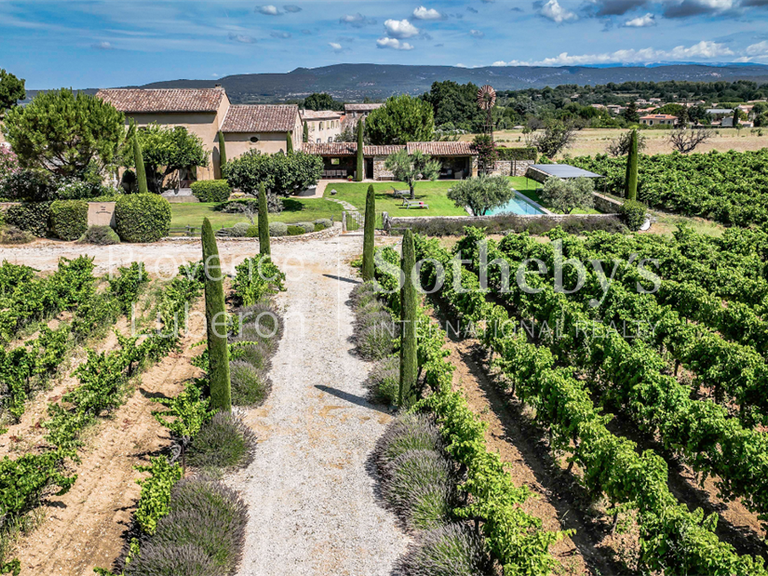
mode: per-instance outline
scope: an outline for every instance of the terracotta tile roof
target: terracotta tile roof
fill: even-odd
[[[408,153],[411,154],[417,150],[430,155],[437,156],[468,156],[476,154],[471,150],[471,143],[467,142],[460,142],[409,142],[407,145]]]
[[[327,156],[354,156],[357,152],[357,142],[334,142],[332,143],[304,143],[302,147],[302,151],[312,154]],[[366,145],[363,150],[364,156],[368,157],[373,156],[387,156],[405,148],[403,145],[380,145],[374,146],[370,145]]]
[[[383,106],[383,103],[351,103],[344,105],[346,112],[369,112]]]
[[[288,132],[294,130],[296,123],[296,117],[298,113],[298,106],[294,105],[237,105],[229,108],[221,128],[222,132],[229,133],[274,132]]]
[[[339,119],[342,117],[342,113],[335,111],[323,111],[303,110],[299,112],[301,113],[302,119],[307,120],[312,120],[335,119]]]
[[[673,115],[665,114],[657,114],[653,115],[650,115],[642,116],[641,119],[664,119],[669,120],[676,119],[677,117]]]
[[[106,102],[110,103],[121,112],[130,113],[192,112],[217,112],[225,93],[222,88],[209,88],[207,89],[103,89],[98,91],[97,96]]]

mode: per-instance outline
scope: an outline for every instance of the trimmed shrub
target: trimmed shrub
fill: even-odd
[[[234,491],[217,482],[204,478],[194,478],[189,480],[182,480],[173,488],[169,513],[158,521],[157,529],[151,541],[153,545],[180,546],[189,545],[197,547],[205,553],[211,561],[214,568],[209,574],[231,574],[235,572],[241,556],[247,515],[246,507]]]
[[[151,542],[141,545],[140,553],[129,562],[124,571],[126,576],[209,576],[216,573],[216,566],[209,556],[201,547],[190,544],[177,545],[173,544],[156,544]]]
[[[391,471],[389,464],[406,452],[413,450],[433,450],[439,453],[443,452],[443,444],[439,430],[428,416],[421,414],[406,413],[391,422],[383,434],[379,439],[373,452],[373,456],[382,477],[386,479]]]
[[[315,221],[315,226],[317,230],[317,226],[322,226],[322,229],[324,229],[332,227],[333,223],[330,219],[324,218]]]
[[[249,229],[253,226],[251,224],[244,222],[239,222],[228,228],[222,228],[216,232],[216,236],[223,237],[246,237]]]
[[[9,206],[5,214],[5,219],[6,223],[20,230],[26,231],[38,237],[46,237],[49,228],[50,208],[51,202],[23,202]]]
[[[290,236],[302,235],[306,233],[305,229],[302,227],[294,225],[289,225],[287,228],[287,235]]]
[[[283,319],[274,306],[269,303],[258,303],[239,309],[238,313],[241,317],[241,331],[231,340],[236,341],[259,341],[268,345],[276,350],[277,345],[282,337],[284,329]]]
[[[383,495],[388,505],[404,522],[409,530],[426,530],[436,528],[450,521],[453,508],[458,505],[456,485],[453,479],[453,466],[445,457],[433,450],[410,450],[402,454],[389,464],[383,485]]]
[[[88,228],[88,203],[83,200],[57,200],[52,203],[50,207],[50,220],[51,230],[55,236],[63,240],[75,240],[81,237],[85,233]]]
[[[204,469],[212,468],[221,469],[242,468],[247,466],[252,462],[256,444],[256,438],[252,431],[240,419],[228,412],[219,412],[207,423],[203,425],[198,433],[194,438],[187,452],[187,460],[190,465]]]
[[[399,385],[400,365],[398,356],[391,356],[375,362],[364,384],[369,391],[369,398],[372,402],[391,406],[397,404]]]
[[[258,198],[248,197],[244,198],[234,198],[228,201],[221,203],[214,207],[214,211],[220,211],[226,213],[243,213],[249,208],[253,213],[258,214]],[[279,213],[284,210],[283,199],[275,194],[268,194],[266,196],[268,208],[267,209],[268,213]]]
[[[86,243],[100,245],[112,245],[120,243],[120,239],[116,232],[109,226],[90,226],[77,242],[82,243]]]
[[[30,233],[11,226],[9,226],[0,230],[0,243],[5,244],[25,244],[32,241],[36,238]]]
[[[633,200],[626,200],[622,205],[619,212],[624,223],[630,231],[638,231],[645,221],[646,217],[646,206],[641,202]]]
[[[169,202],[164,198],[155,194],[132,194],[121,196],[116,202],[115,215],[117,232],[122,241],[139,243],[154,242],[166,236],[170,230],[171,210]]]
[[[537,149],[533,147],[512,148],[498,147],[496,149],[497,156],[499,160],[513,161],[528,160],[536,161],[538,153]]]
[[[277,237],[284,236],[288,234],[288,225],[283,222],[269,222],[269,237]]]
[[[304,229],[305,233],[310,233],[315,231],[315,224],[312,222],[299,222],[295,225]]]
[[[31,202],[36,202],[49,201],[55,199],[57,186],[56,181],[48,171],[39,169],[22,169],[13,172],[0,180],[0,197]]]
[[[191,190],[193,195],[201,202],[223,202],[227,201],[231,193],[231,189],[226,179],[218,180],[205,180],[197,181],[191,184]]]
[[[271,384],[269,380],[263,376],[262,372],[250,363],[243,360],[235,360],[230,363],[230,370],[231,392],[232,404],[239,406],[256,406],[261,404],[266,398],[271,388]]]
[[[426,533],[419,542],[413,544],[405,556],[399,561],[395,571],[395,576],[491,576],[495,574],[492,561],[484,539],[468,526],[461,523],[452,523]]]
[[[259,235],[259,230],[257,225],[251,225],[247,228],[246,233],[246,237],[253,238],[257,238]]]
[[[586,216],[579,216],[575,215],[562,219],[557,220],[545,217],[539,218],[528,218],[512,215],[497,216],[476,218],[471,222],[448,218],[434,217],[411,223],[408,226],[414,233],[429,236],[463,235],[464,228],[468,225],[485,228],[487,234],[497,234],[507,232],[521,233],[526,231],[533,235],[541,235],[560,225],[573,234],[582,234],[594,231],[605,231],[611,233],[626,233],[627,228],[618,217]],[[392,234],[401,234],[405,228],[392,228]]]

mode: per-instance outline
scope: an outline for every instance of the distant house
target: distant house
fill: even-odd
[[[645,125],[651,126],[658,125],[677,125],[678,119],[676,116],[667,114],[653,114],[640,117],[640,122]]]
[[[385,105],[382,103],[364,103],[360,104],[354,103],[344,104],[345,110],[345,122],[352,126],[356,126],[358,121],[364,118],[373,111]]]
[[[392,180],[394,175],[386,169],[385,163],[388,156],[405,148],[410,155],[418,149],[441,163],[440,179],[461,179],[477,175],[477,154],[472,150],[470,142],[410,142],[405,145],[363,146],[365,179]],[[324,165],[323,178],[345,178],[355,175],[357,146],[357,142],[336,142],[332,143],[306,143],[303,151],[323,157]]]
[[[706,113],[711,116],[718,119],[733,114],[733,109],[723,108],[712,108],[706,110]]]
[[[126,123],[131,119],[141,128],[153,123],[165,126],[181,126],[200,137],[206,150],[211,152],[209,165],[180,175],[180,179],[186,182],[196,180],[219,178],[221,174],[218,135],[219,130],[224,134],[227,157],[232,159],[251,149],[256,149],[268,154],[287,150],[287,133],[292,133],[294,148],[300,149],[302,142],[302,126],[297,105],[232,105],[222,87],[218,86],[213,88],[193,89],[100,89],[96,96],[111,104],[126,115]]]
[[[334,142],[336,137],[341,134],[343,116],[340,112],[332,111],[323,111],[303,110],[300,112],[303,122],[308,126],[308,142],[317,143],[323,143]]]

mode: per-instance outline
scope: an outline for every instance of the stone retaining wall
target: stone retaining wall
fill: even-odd
[[[608,213],[616,213],[620,212],[623,202],[595,192],[594,195],[594,207],[601,212]]]
[[[495,167],[492,173],[493,175],[514,176],[525,176],[529,167],[534,164],[534,160],[496,160]]]

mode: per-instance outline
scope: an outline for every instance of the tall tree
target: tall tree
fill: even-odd
[[[481,132],[485,124],[485,115],[477,103],[478,86],[472,83],[461,85],[453,81],[434,82],[429,91],[422,96],[424,100],[432,105],[434,114],[434,122],[437,127],[451,126],[456,129],[464,130],[470,132]]]
[[[375,221],[376,217],[375,206],[375,192],[372,183],[367,189],[364,226],[363,258],[362,269],[362,276],[364,281],[374,280],[374,253],[375,231]]]
[[[182,169],[190,169],[208,165],[208,153],[204,148],[202,139],[181,126],[161,126],[152,122],[144,130],[137,131],[143,154],[144,163],[149,169],[148,177],[152,192],[158,193],[162,191],[163,183],[166,177],[175,174]]]
[[[503,176],[490,176],[482,174],[478,177],[459,181],[454,184],[447,194],[448,199],[452,200],[457,207],[470,207],[474,216],[484,216],[489,211],[505,204],[516,195],[507,178]]]
[[[132,140],[134,159],[135,171],[138,189],[140,193],[144,194],[148,193],[148,189],[145,165],[143,159],[143,155],[140,143],[137,134],[136,126],[133,122],[131,126],[132,134]]]
[[[362,119],[357,124],[357,134],[356,169],[355,180],[359,182],[363,180],[365,175],[364,156],[364,123]]]
[[[734,111],[732,121],[732,127],[736,129],[739,125],[740,121],[740,110],[736,107],[734,107]]]
[[[74,94],[70,89],[39,93],[27,107],[13,107],[6,113],[3,130],[22,166],[28,168],[43,168],[56,175],[84,180],[88,174],[99,174],[116,159],[119,150],[125,139],[124,115],[116,110],[113,106],[93,96],[82,93]]]
[[[575,134],[575,129],[572,124],[563,122],[559,120],[549,120],[546,123],[543,131],[534,133],[528,138],[528,145],[536,148],[538,152],[550,158],[554,158],[557,154],[570,146]]]
[[[623,115],[627,123],[631,124],[635,124],[639,123],[640,119],[636,103],[633,101],[631,101],[623,112]]]
[[[232,188],[239,188],[243,193],[254,194],[259,190],[259,186],[263,183],[269,191],[281,195],[289,195],[296,194],[317,183],[323,172],[323,162],[321,157],[300,151],[289,154],[263,154],[256,150],[251,150],[227,162],[227,180]]]
[[[5,111],[14,107],[19,100],[23,100],[26,96],[25,87],[25,80],[19,78],[3,69],[0,69],[0,118],[2,118]]]
[[[439,174],[441,164],[437,161],[433,161],[430,156],[418,150],[417,150],[410,156],[404,148],[396,153],[391,155],[387,158],[385,163],[386,169],[392,172],[396,180],[404,182],[408,184],[410,192],[410,198],[415,200],[415,182],[421,180],[435,180]]]
[[[293,140],[291,132],[287,132],[286,135],[286,153],[289,154],[293,154],[294,150],[293,147]]]
[[[335,101],[332,96],[326,93],[313,93],[305,98],[303,102],[303,108],[316,111],[333,110],[344,110],[343,103]]]
[[[205,218],[203,222],[202,237],[203,264],[205,276],[205,301],[209,365],[208,372],[211,401],[211,407],[216,410],[231,411],[231,390],[227,334],[228,326],[223,287],[223,275],[214,233],[209,220]]]
[[[222,131],[219,131],[218,134],[219,156],[219,160],[220,170],[222,178],[224,177],[224,169],[227,162],[226,147],[224,135]]]
[[[413,235],[411,229],[406,229],[403,238],[401,268],[404,274],[405,281],[401,290],[401,339],[400,362],[400,379],[398,395],[398,405],[402,407],[410,407],[415,401],[417,381],[417,288],[414,284],[413,277],[413,272],[415,268],[415,251]]]
[[[384,106],[372,111],[366,118],[365,128],[372,144],[377,145],[402,144],[417,141],[431,141],[434,135],[434,115],[431,104],[423,100],[402,93],[402,95],[390,97]]]
[[[626,182],[626,196],[628,200],[637,201],[638,176],[638,157],[639,151],[637,130],[632,130],[627,163]]]
[[[266,186],[262,183],[259,187],[258,227],[259,239],[259,244],[260,254],[269,256],[271,252],[269,229],[268,207],[266,191]]]
[[[494,170],[498,155],[495,143],[490,134],[478,134],[474,139],[471,145],[471,149],[478,155],[478,161],[480,169],[483,173],[488,174]]]
[[[304,143],[308,143],[309,141],[309,133],[308,124],[305,120],[303,123],[303,133],[302,138]]]

